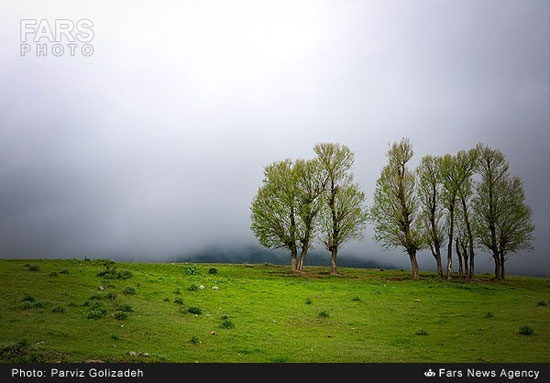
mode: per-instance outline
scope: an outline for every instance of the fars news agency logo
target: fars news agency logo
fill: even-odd
[[[92,43],[94,36],[94,23],[89,19],[82,18],[76,21],[68,19],[57,19],[53,20],[43,19],[20,19],[20,56],[31,56],[45,57],[52,56],[56,57],[67,56],[78,56],[89,57],[94,54],[94,47]]]

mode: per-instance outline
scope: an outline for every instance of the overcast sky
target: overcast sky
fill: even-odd
[[[0,4],[0,257],[77,257],[90,256],[162,260],[175,255],[192,253],[207,246],[236,247],[257,243],[250,230],[249,205],[262,179],[264,165],[283,158],[313,157],[312,145],[325,141],[345,143],[356,152],[355,175],[371,203],[374,186],[384,162],[389,143],[409,136],[415,148],[414,167],[423,155],[453,153],[482,142],[504,151],[511,164],[511,171],[522,178],[537,228],[534,252],[520,254],[509,262],[508,272],[550,275],[550,180],[550,57],[549,1],[233,1],[45,1],[3,0]],[[20,19],[92,19],[94,55],[88,57],[20,55]],[[343,247],[342,256],[381,259],[408,268],[408,260],[401,250],[384,251],[373,241],[370,227],[363,241]],[[493,269],[488,255],[478,255],[479,271]],[[426,252],[421,255],[421,266],[433,267],[433,258]]]

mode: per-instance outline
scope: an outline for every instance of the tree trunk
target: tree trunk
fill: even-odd
[[[454,220],[454,205],[452,205],[449,210],[450,217],[449,236],[447,250],[447,275],[446,275],[448,280],[451,280],[452,266],[452,254],[453,242]]]
[[[459,275],[461,279],[463,276],[463,265],[462,254],[460,250],[459,240],[457,238],[455,242],[456,247],[456,251],[459,263]]]
[[[337,247],[333,247],[331,251],[331,269],[330,273],[332,274],[336,274],[337,255],[338,249]]]
[[[500,263],[500,258],[498,252],[496,252],[496,254],[493,254],[493,256],[495,263],[495,279],[498,281],[502,280],[502,274]],[[492,252],[495,253],[495,252],[494,251]]]
[[[505,280],[505,256],[503,252],[500,252],[500,260],[501,276],[501,280]]]
[[[309,246],[308,245],[304,245],[302,248],[300,258],[297,267],[297,271],[301,272],[302,270],[303,272],[303,268],[307,254]]]
[[[413,279],[419,279],[419,268],[416,257],[416,253],[414,252],[409,253],[409,254],[411,265],[412,275]]]
[[[474,279],[475,274],[474,257],[474,253],[471,253],[470,256],[470,262],[469,277],[468,275],[469,280],[473,281]]]
[[[469,275],[469,256],[467,252],[468,251],[464,252],[464,276],[467,280],[469,278],[468,273]]]
[[[296,246],[291,246],[291,264],[292,272],[297,272],[297,251]]]
[[[439,247],[437,248],[436,249],[436,253],[435,255],[437,267],[437,273],[439,278],[442,279],[444,278],[443,274],[442,267],[441,255]]]

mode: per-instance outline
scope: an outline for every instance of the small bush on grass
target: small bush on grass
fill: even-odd
[[[203,314],[202,313],[202,309],[198,307],[194,306],[190,307],[189,307],[187,311],[192,314],[199,315]]]
[[[48,275],[51,277],[57,277],[58,275],[58,273],[54,271],[55,272],[52,272]]]
[[[226,316],[222,319],[220,327],[224,329],[231,329],[235,327],[233,322]]]
[[[116,309],[117,311],[126,312],[132,312],[134,311],[131,305],[127,304],[118,304],[116,305]]]
[[[113,314],[113,315],[115,319],[120,320],[124,320],[128,318],[128,313],[126,312],[118,311]]]
[[[320,311],[318,314],[318,317],[321,318],[328,318],[329,316],[328,312],[324,311]]]
[[[106,298],[112,300],[116,300],[118,298],[116,294],[112,292],[110,292],[105,295]]]
[[[31,271],[36,272],[40,270],[40,267],[37,265],[31,265],[28,267],[29,271]]]
[[[542,300],[537,302],[537,306],[547,306],[546,302]]]
[[[428,335],[428,332],[423,329],[421,329],[419,330],[414,334],[421,336],[425,336]]]
[[[193,335],[190,340],[190,343],[194,344],[198,344],[200,343],[200,339],[197,336]]]
[[[118,335],[114,334],[110,336],[110,340],[111,339],[115,341],[119,340],[120,339]]]
[[[529,326],[525,325],[519,328],[519,334],[529,336],[533,334],[534,332],[533,328]]]
[[[106,309],[103,310],[99,309],[93,309],[95,310],[90,310],[87,317],[89,319],[99,319],[103,318],[106,314]]]
[[[199,275],[200,273],[198,269],[194,266],[188,266],[184,267],[184,272],[189,275]]]
[[[10,343],[0,346],[0,358],[2,361],[15,362],[31,362],[34,360],[27,360],[26,355],[30,347],[30,345],[27,340],[23,340],[14,343]]]
[[[312,300],[310,298],[306,298],[305,303],[306,304],[312,304]]]
[[[61,305],[55,305],[52,309],[52,313],[65,313],[66,311],[66,310],[65,306]]]
[[[58,273],[61,274],[69,274],[69,271],[65,269],[63,270],[62,270]]]
[[[100,294],[95,294],[91,296],[90,295],[89,300],[99,300],[103,299],[103,296]]]
[[[209,269],[208,273],[211,274],[217,274],[218,270],[215,268],[213,267]]]
[[[136,289],[133,287],[131,286],[127,286],[122,292],[123,294],[128,295],[135,295],[136,293]]]
[[[172,292],[177,295],[180,295],[181,293],[181,289],[179,288],[176,289]]]
[[[490,318],[494,317],[494,316],[493,312],[490,311],[486,313],[485,318]]]
[[[43,303],[38,301],[28,302],[30,301],[24,301],[22,307],[24,310],[37,308],[41,308],[43,307]]]
[[[164,297],[164,302],[169,302],[170,300],[167,296],[165,299]]]
[[[25,302],[34,302],[35,300],[36,299],[32,296],[28,294],[24,294],[22,301]]]
[[[360,302],[363,300],[359,297],[356,296],[352,298],[352,301],[356,302]]]
[[[184,300],[181,298],[176,298],[174,301],[174,303],[181,305],[184,305]]]
[[[198,291],[198,287],[194,284],[193,284],[186,290],[191,291]]]
[[[133,277],[133,276],[132,272],[128,271],[129,270],[125,270],[123,271],[118,273],[117,276],[118,279],[128,279]]]

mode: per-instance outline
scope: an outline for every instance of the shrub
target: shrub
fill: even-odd
[[[492,318],[494,316],[493,312],[490,311],[486,313],[485,318]]]
[[[164,300],[164,302],[169,302],[170,300],[167,296]]]
[[[21,341],[0,346],[0,358],[2,361],[15,362],[31,362],[34,360],[27,360],[26,355],[30,346],[27,340],[21,340]]]
[[[87,301],[83,303],[82,306],[88,306],[91,304],[89,303],[91,302]]]
[[[31,271],[36,272],[40,270],[39,266],[37,265],[30,265],[28,269],[30,270],[28,271]]]
[[[100,294],[95,294],[91,296],[90,295],[89,300],[100,300],[104,297]]]
[[[124,320],[128,318],[128,316],[127,312],[119,311],[118,311],[113,314],[114,318],[118,320]]]
[[[174,301],[174,303],[182,305],[184,305],[184,300],[181,298],[176,298]]]
[[[52,313],[64,313],[66,312],[66,308],[62,305],[55,305],[52,309]]]
[[[318,317],[321,318],[328,318],[329,316],[328,312],[324,311],[320,311],[318,314]]]
[[[189,307],[187,311],[192,314],[199,315],[203,314],[202,313],[202,309],[198,307],[194,306],[190,307]]]
[[[213,267],[209,269],[208,273],[211,274],[217,274],[218,270],[215,268]]]
[[[194,344],[198,344],[200,343],[200,339],[197,336],[193,335],[190,340],[190,343]]]
[[[519,334],[523,335],[527,335],[528,336],[533,334],[534,332],[533,328],[529,327],[531,326],[524,325],[519,328]]]
[[[198,287],[194,284],[193,284],[186,290],[191,291],[197,291],[198,289]]]
[[[127,312],[132,312],[134,311],[131,305],[127,304],[120,304],[116,305],[116,311]]]
[[[225,317],[222,321],[220,327],[226,329],[230,329],[235,327],[233,322],[226,316]]]
[[[122,292],[123,294],[130,295],[135,295],[136,293],[136,289],[133,287],[131,286],[127,286]]]
[[[185,273],[189,275],[199,275],[200,273],[198,269],[196,267],[192,266],[185,266],[184,269]]]
[[[352,301],[356,302],[360,302],[363,300],[359,297],[356,296],[352,298]]]
[[[58,273],[54,271],[55,272],[52,272],[48,275],[51,277],[57,277],[58,275]]]
[[[58,273],[61,274],[69,274],[69,271],[65,269],[63,270],[62,270]]]
[[[118,336],[114,334],[110,336],[110,340],[111,339],[116,341],[120,339],[119,336]]]
[[[128,279],[133,277],[133,276],[132,272],[128,271],[129,270],[124,270],[124,271],[117,273],[117,278],[120,279]]]
[[[104,317],[106,313],[104,311],[96,309],[97,310],[91,310],[88,314],[87,318],[90,319],[100,319]]]
[[[421,336],[425,336],[428,335],[428,332],[423,329],[421,329],[419,330],[414,334]]]
[[[36,301],[31,302],[27,301],[24,301],[23,304],[22,308],[26,310],[27,309],[38,308],[42,308],[43,306],[42,302]]]
[[[35,300],[36,299],[32,296],[28,294],[24,294],[22,301],[25,302],[34,302]]]
[[[179,288],[175,289],[173,293],[177,295],[180,295],[181,294],[181,290],[182,289]]]
[[[112,300],[116,300],[118,298],[116,294],[112,292],[110,292],[105,295],[106,298]]]
[[[546,302],[542,300],[537,302],[537,306],[547,306]]]
[[[312,304],[312,300],[310,298],[306,298],[305,303],[306,304]]]

